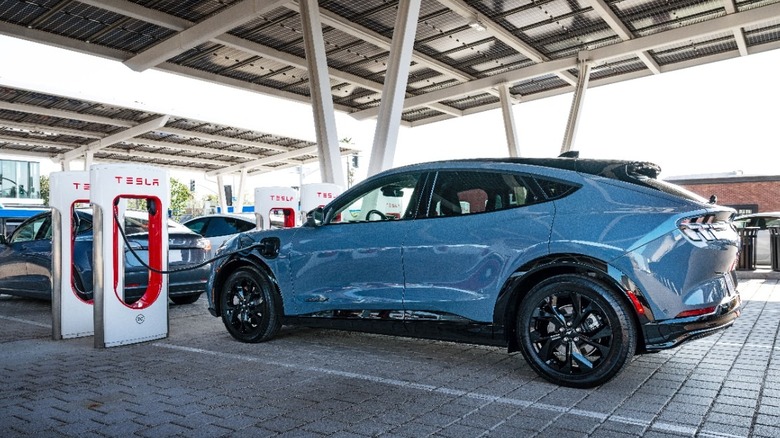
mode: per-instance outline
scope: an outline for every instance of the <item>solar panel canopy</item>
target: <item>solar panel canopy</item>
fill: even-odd
[[[706,0],[702,1],[630,0],[422,0],[420,9],[402,119],[406,125],[424,124],[500,107],[498,86],[508,86],[515,101],[527,101],[573,91],[582,59],[589,63],[591,87],[777,48],[780,43],[780,4],[770,0]],[[311,102],[311,93],[299,1],[219,0],[103,0],[0,0],[0,33],[85,52],[123,62],[135,70],[155,68],[298,101]],[[318,1],[329,70],[330,88],[336,110],[347,112],[359,119],[376,117],[381,100],[399,5],[395,0]]]
[[[592,87],[780,48],[780,0],[490,0],[421,0],[401,121],[412,127],[501,107],[502,89],[515,104],[574,91],[582,66],[587,65]],[[313,101],[304,40],[301,1],[259,0],[0,0],[0,33],[115,60],[138,72],[152,68],[305,103]],[[127,159],[216,172],[236,170],[251,164],[257,173],[317,159],[315,144],[203,122],[158,114],[15,89],[0,89],[0,115],[5,121],[0,146],[63,158],[102,138],[121,135],[122,130],[138,129],[137,135],[100,150],[94,157],[116,160]],[[328,69],[327,76],[335,109],[362,120],[377,117],[387,76],[397,18],[407,2],[375,0],[315,1],[314,9],[322,27]],[[114,119],[109,122],[29,111],[29,105]],[[30,129],[29,124],[47,129]]]
[[[48,157],[57,162],[81,155],[90,150],[95,160],[103,162],[128,162],[161,166],[216,175],[244,170],[251,176],[318,161],[318,148],[314,142],[205,121],[22,89],[0,86],[0,153],[16,155]],[[340,146],[340,153],[345,155],[355,151]]]

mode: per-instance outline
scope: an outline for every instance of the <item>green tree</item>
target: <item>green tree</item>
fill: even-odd
[[[41,199],[43,200],[44,206],[49,206],[50,186],[49,181],[49,177],[45,175],[41,175],[39,180],[40,194]]]
[[[180,182],[174,178],[170,178],[170,205],[169,207],[172,212],[173,219],[177,219],[185,213],[192,195],[187,185]]]

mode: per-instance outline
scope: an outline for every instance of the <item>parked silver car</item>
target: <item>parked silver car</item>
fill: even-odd
[[[211,255],[224,242],[235,235],[242,232],[251,230],[256,227],[256,222],[253,215],[217,214],[211,214],[190,219],[182,223],[184,226],[208,239],[211,243]]]

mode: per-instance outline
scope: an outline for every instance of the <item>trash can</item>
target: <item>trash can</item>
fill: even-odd
[[[770,252],[771,266],[773,271],[780,271],[780,227],[768,227],[770,234]]]
[[[738,230],[740,237],[740,244],[739,257],[737,269],[740,270],[756,270],[756,240],[759,228],[757,227],[746,227]]]

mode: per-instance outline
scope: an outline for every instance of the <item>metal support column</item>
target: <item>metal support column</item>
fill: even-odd
[[[224,182],[223,175],[217,175],[217,186],[218,186],[217,190],[219,206],[222,213],[227,213],[227,202],[225,193],[224,188]]]
[[[94,160],[94,152],[89,150],[85,152],[85,165],[84,169],[88,171]]]
[[[501,103],[502,113],[507,141],[508,151],[510,157],[520,157],[516,128],[512,108],[512,98],[508,84],[501,84],[498,88]]]
[[[590,65],[588,62],[588,52],[580,52],[578,57],[579,59],[579,72],[577,85],[575,89],[571,108],[567,124],[566,130],[561,149],[561,154],[565,153],[571,150],[577,131],[580,112],[583,106],[585,91],[587,90],[590,73]]]
[[[385,77],[374,140],[367,174],[371,176],[391,167],[393,163],[403,107],[419,13],[422,0],[400,0],[398,6],[398,14],[396,19],[388,66]]]
[[[335,113],[330,86],[330,81],[321,22],[317,0],[303,0],[299,2],[306,59],[309,75],[309,84],[317,139],[319,163],[323,182],[333,183],[345,188],[345,181],[340,158],[340,151],[335,120]]]
[[[241,213],[243,209],[243,201],[246,190],[247,169],[242,169],[240,173],[240,179],[238,188],[237,203],[234,207],[234,213]]]

